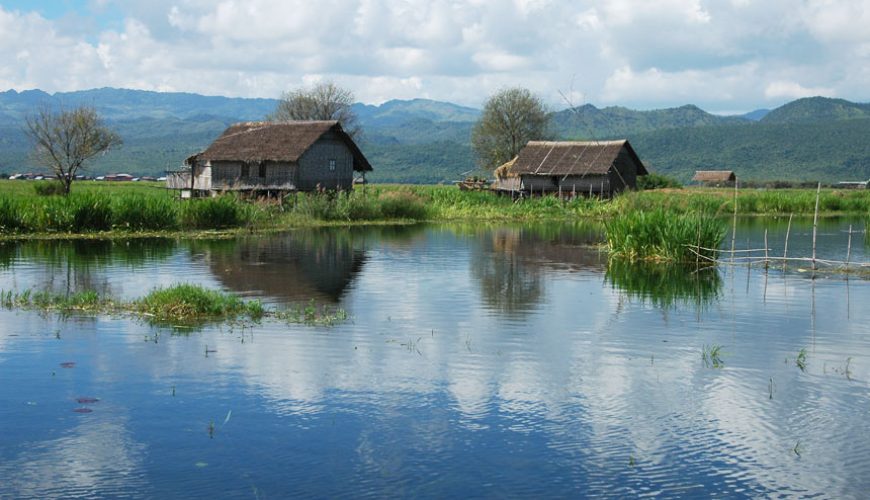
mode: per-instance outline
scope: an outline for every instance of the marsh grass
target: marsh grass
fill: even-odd
[[[807,353],[806,348],[802,348],[798,353],[795,361],[796,365],[802,372],[806,371],[807,365]]]
[[[722,345],[714,344],[709,346],[705,344],[702,348],[702,360],[705,366],[718,369],[724,367],[724,362],[721,357],[722,353]]]
[[[346,311],[340,308],[330,308],[326,306],[318,307],[313,299],[309,303],[303,306],[299,304],[295,307],[271,312],[271,315],[278,319],[294,323],[299,323],[314,326],[332,326],[343,322],[348,319],[348,315]]]
[[[726,233],[724,221],[718,218],[693,214],[679,214],[663,209],[656,209],[647,212],[639,211],[617,215],[605,223],[606,238],[611,257],[631,261],[652,261],[682,263],[696,262],[698,257],[690,248],[696,246],[714,250],[719,247]],[[698,249],[703,258],[715,259],[718,251]]]
[[[254,320],[260,319],[264,314],[264,309],[260,301],[246,301],[235,295],[215,290],[210,290],[197,285],[185,284],[178,284],[168,287],[155,289],[144,297],[131,303],[133,308],[138,313],[160,320],[191,321],[222,319],[233,319],[243,317],[247,317]]]
[[[155,324],[176,326],[199,325],[211,322],[245,320],[258,321],[267,316],[290,323],[296,323],[314,326],[333,326],[347,320],[349,316],[345,310],[339,308],[319,307],[312,301],[306,305],[284,310],[266,309],[259,300],[245,300],[233,294],[189,284],[178,284],[169,287],[157,288],[142,298],[129,302],[118,301],[101,296],[96,291],[83,291],[70,294],[60,294],[44,291],[34,292],[30,290],[19,292],[0,290],[0,306],[9,309],[29,309],[47,312],[105,314],[128,314],[145,319]]]

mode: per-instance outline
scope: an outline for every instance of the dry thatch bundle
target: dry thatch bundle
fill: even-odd
[[[515,156],[513,159],[503,164],[495,169],[495,175],[497,179],[503,179],[511,177],[516,177],[517,175],[511,171],[512,167],[516,162],[518,157]]]

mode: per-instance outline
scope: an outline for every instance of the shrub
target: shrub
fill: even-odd
[[[66,194],[64,186],[60,181],[38,181],[33,184],[33,186],[35,193],[40,196],[45,196],[62,195]]]
[[[663,175],[654,173],[650,173],[647,175],[637,177],[637,189],[642,190],[650,190],[668,188],[681,188],[682,184],[676,179]]]

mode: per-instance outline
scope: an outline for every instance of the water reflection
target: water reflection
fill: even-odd
[[[605,279],[614,288],[633,298],[652,303],[655,307],[670,308],[683,305],[707,306],[719,299],[722,286],[722,280],[718,268],[709,266],[673,265],[641,262],[631,263],[615,259],[608,262]]]
[[[304,302],[310,300],[318,302],[338,303],[355,276],[361,271],[367,258],[363,239],[346,230],[321,231],[296,231],[279,236],[242,238],[238,240],[199,242],[190,247],[193,252],[203,254],[210,270],[224,288],[241,293],[255,293],[284,302]]]
[[[600,226],[592,224],[556,225],[543,225],[487,228],[478,228],[474,236],[476,246],[470,261],[470,274],[480,285],[484,305],[492,309],[507,314],[524,314],[534,309],[545,294],[545,273],[553,272],[601,271],[605,259],[598,246],[602,238]]]

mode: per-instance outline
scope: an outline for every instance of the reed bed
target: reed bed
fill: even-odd
[[[82,192],[67,196],[25,197],[0,196],[0,234],[65,233],[90,233],[112,231],[169,231],[181,229],[223,229],[249,226],[266,217],[267,207],[245,202],[231,196],[186,201],[176,200],[164,193],[150,194],[126,193],[115,195],[110,193]]]
[[[689,247],[700,247],[701,256],[714,260],[718,253],[715,249],[721,244],[726,232],[724,219],[695,214],[681,214],[665,209],[655,209],[650,211],[635,211],[615,216],[605,223],[606,238],[611,258],[633,261],[653,261],[682,263],[697,262],[699,256]]]

